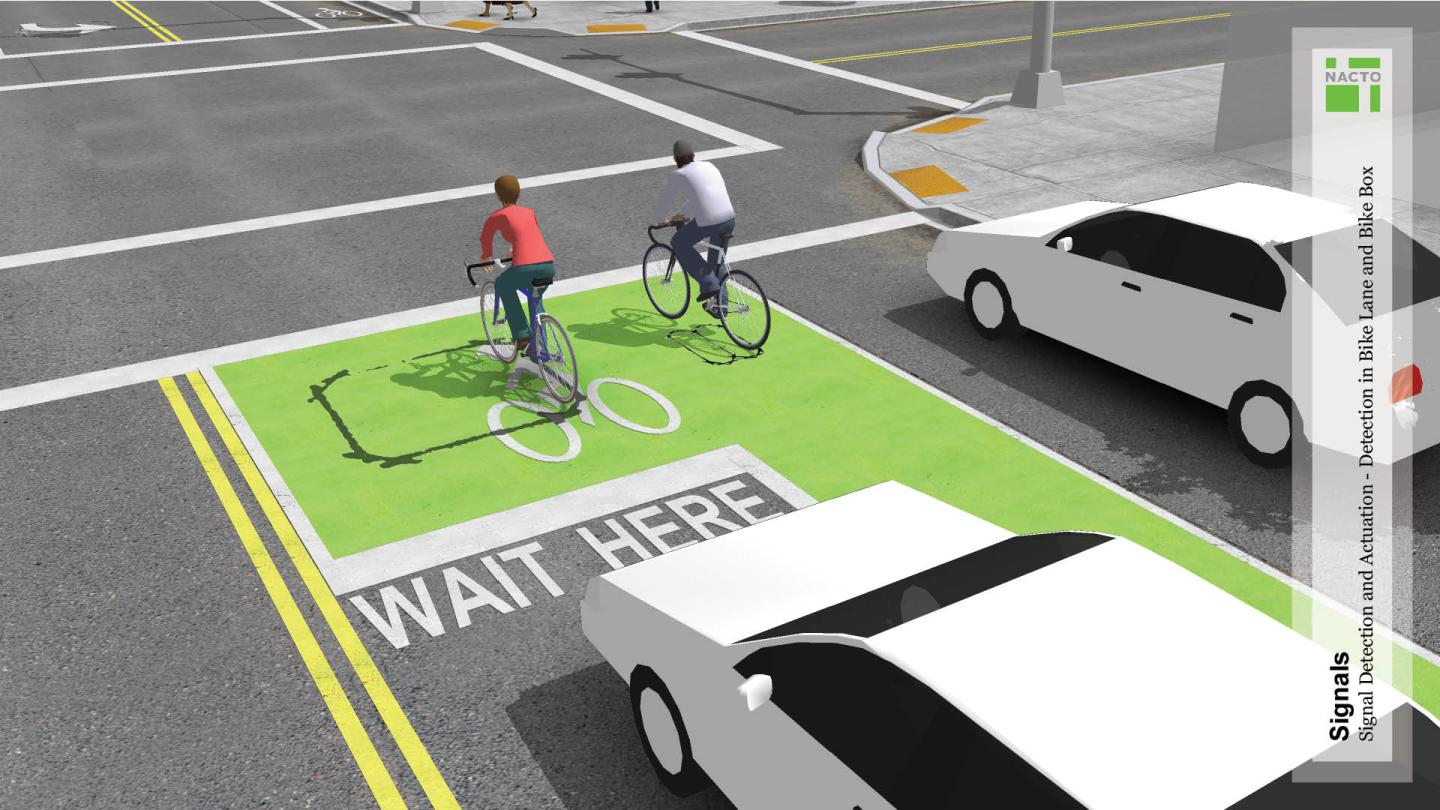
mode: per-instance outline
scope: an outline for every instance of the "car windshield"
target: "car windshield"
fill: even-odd
[[[1336,268],[1339,272],[1354,273],[1360,265],[1355,228],[1334,231],[1275,246],[1277,251],[1313,289],[1317,289],[1331,310],[1348,325],[1358,321],[1360,314],[1353,286],[1342,283],[1316,283],[1313,272],[1316,266]],[[1391,241],[1394,292],[1393,303],[1376,301],[1376,316],[1440,297],[1440,258],[1424,246],[1417,243],[1401,230],[1377,219],[1375,226],[1374,243],[1380,243],[1388,237]]]
[[[1073,532],[1016,536],[762,632],[743,640],[751,641],[804,633],[835,633],[867,638],[1097,546],[1111,538],[1103,535]]]

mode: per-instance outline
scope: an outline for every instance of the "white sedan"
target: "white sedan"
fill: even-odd
[[[1313,443],[1353,454],[1355,394],[1336,388],[1329,371],[1308,382],[1292,373],[1292,335],[1312,334],[1309,357],[1336,364],[1354,357],[1359,287],[1352,300],[1345,285],[1324,286],[1347,291],[1346,300],[1324,301],[1311,284],[1309,257],[1328,253],[1349,268],[1355,264],[1356,213],[1336,204],[1266,186],[1238,183],[1135,205],[1082,202],[942,232],[928,258],[928,271],[946,294],[963,300],[973,328],[988,339],[1019,331],[1021,325],[1228,410],[1231,434],[1248,459],[1268,467],[1289,464],[1292,447],[1292,405],[1305,436]],[[1421,420],[1422,367],[1431,366],[1440,324],[1440,259],[1399,230],[1379,220],[1376,238],[1391,238],[1397,306],[1376,302],[1375,325],[1413,334],[1391,357],[1376,362],[1376,409],[1395,438],[1374,457],[1385,464],[1440,443],[1440,419]],[[1311,399],[1330,404],[1321,412],[1312,407]]]
[[[581,605],[586,637],[627,682],[642,745],[664,784],[683,796],[711,779],[740,810],[939,810],[980,807],[1205,810],[1323,806],[1344,785],[1292,783],[1290,771],[1333,745],[1328,734],[1336,700],[1332,653],[1142,547],[1120,537],[1076,532],[1013,537],[999,527],[891,481],[594,578]],[[1416,778],[1409,784],[1366,784],[1363,805],[1388,808],[1440,806],[1436,778],[1418,764],[1440,762],[1440,727],[1396,692],[1378,683],[1372,708],[1381,722],[1414,723]]]

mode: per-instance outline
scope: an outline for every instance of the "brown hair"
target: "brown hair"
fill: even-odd
[[[494,185],[495,193],[503,204],[510,205],[517,203],[520,193],[520,184],[517,177],[510,175],[505,175],[496,179]]]

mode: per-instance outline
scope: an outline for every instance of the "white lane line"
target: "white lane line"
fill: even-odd
[[[922,100],[959,110],[968,106],[971,102],[926,91],[852,72],[814,63],[796,58],[696,32],[686,31],[675,35],[723,47],[799,68]]]
[[[1129,491],[1116,482],[1049,448],[1025,434],[991,417],[916,376],[771,300],[770,305],[777,311],[961,410],[996,430],[1076,472],[1151,513],[1167,521],[1309,597],[1319,604],[1359,622],[1361,618],[1357,612],[1213,534],[1137,494]],[[1380,628],[1375,635],[1386,637],[1397,645],[1439,667],[1440,656],[1405,637],[1388,629]],[[949,230],[936,225],[937,229]]]
[[[0,55],[0,59],[26,59],[50,56],[84,54],[146,48],[208,44],[271,38],[381,29],[399,27],[406,23],[389,23],[367,26],[354,26],[330,29],[280,32],[185,40],[177,42],[153,42],[85,48],[81,48]]]
[[[384,9],[383,3],[377,2],[370,3],[370,7],[361,6],[355,3],[344,0],[344,4],[366,13],[380,16],[397,24],[413,24]]]
[[[756,151],[763,151],[780,148],[773,144],[644,97],[568,70],[493,43],[475,44],[477,49],[493,54],[628,105],[651,113],[690,128]]]
[[[276,10],[288,16],[298,20],[316,29],[328,30],[328,27],[323,25],[318,22],[269,0],[260,0],[263,4]]]
[[[230,345],[0,390],[0,412],[127,386],[206,367],[224,364],[475,313],[474,299],[466,299]],[[737,261],[774,255],[920,225],[936,226],[930,220],[912,211],[733,246],[731,255]],[[550,289],[549,298],[639,280],[640,266],[636,265],[595,274],[561,279]]]
[[[116,239],[0,257],[0,271],[39,264],[235,234],[488,195],[494,192],[489,183],[382,199]],[[776,145],[692,114],[498,46],[463,44],[430,47],[200,69],[133,76],[179,75],[256,67],[261,67],[473,48],[500,57],[688,128],[731,142],[734,146],[702,151],[697,157],[711,160],[778,149]],[[672,158],[655,158],[539,176],[522,181],[530,188],[665,167],[671,165]],[[79,80],[75,83],[116,80],[124,77]]]
[[[375,58],[425,53],[470,48],[471,44],[453,44],[449,45],[302,58],[250,63],[244,63],[175,70],[38,82],[0,86],[0,92],[8,92],[116,82],[144,79],[185,76],[224,72]]]
[[[122,238],[0,257],[0,271],[39,264],[114,253],[367,214],[485,196],[493,193],[493,183],[481,184],[308,210]],[[523,186],[531,188],[674,166],[672,157],[660,157],[543,175],[522,179]],[[700,153],[697,157],[710,160],[750,154],[753,150],[742,147],[725,147]]]

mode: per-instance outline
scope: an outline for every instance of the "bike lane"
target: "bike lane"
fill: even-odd
[[[320,568],[463,805],[539,807],[724,806],[713,790],[683,803],[665,794],[636,745],[622,681],[600,662],[579,631],[578,602],[589,577],[888,479],[901,481],[1016,532],[1095,530],[1129,536],[1283,621],[1292,607],[1291,589],[1130,498],[779,307],[763,353],[742,352],[728,343],[719,325],[694,311],[674,323],[652,312],[638,279],[587,291],[547,296],[547,307],[571,332],[587,398],[549,417],[537,381],[484,356],[479,315],[467,315],[218,367],[208,373]],[[1415,681],[1422,705],[1435,706],[1440,679],[1422,666]],[[867,237],[845,246],[855,261],[884,254],[885,240]],[[785,261],[772,257],[743,264],[761,280],[783,271]],[[875,538],[875,554],[886,554],[885,537]]]

